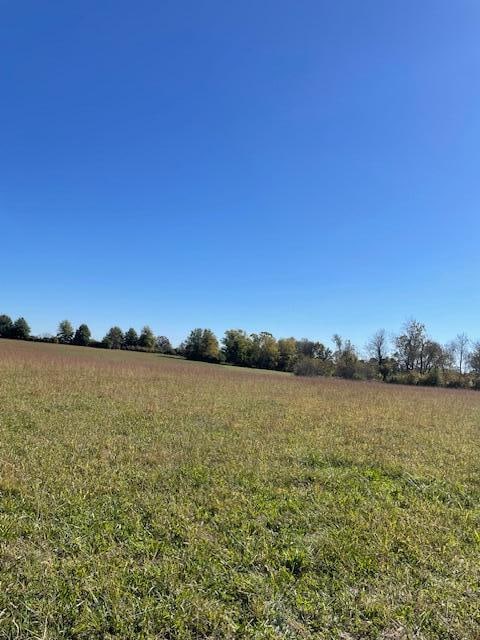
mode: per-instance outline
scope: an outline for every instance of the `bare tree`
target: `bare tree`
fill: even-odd
[[[388,356],[388,341],[386,332],[384,329],[380,329],[371,337],[366,346],[367,352],[371,358],[375,359],[379,369],[381,368]]]
[[[456,359],[456,353],[453,341],[442,346],[443,355],[442,360],[442,368],[445,372],[445,370],[451,370],[455,367]]]
[[[468,349],[470,341],[468,337],[465,333],[461,333],[456,336],[455,340],[450,344],[456,357],[460,374],[464,373],[465,365],[468,361]]]

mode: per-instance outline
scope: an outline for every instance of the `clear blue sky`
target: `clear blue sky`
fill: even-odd
[[[362,346],[369,334],[380,326],[394,331],[411,315],[427,323],[433,336],[445,341],[461,330],[480,338],[480,5],[477,0],[271,1],[212,2],[93,0],[24,1],[0,3],[1,104],[0,185],[0,312],[27,317],[35,333],[55,331],[59,319],[88,323],[98,338],[113,324],[138,328],[147,323],[176,342],[195,326],[209,327],[219,334],[231,327],[327,340],[336,331]]]

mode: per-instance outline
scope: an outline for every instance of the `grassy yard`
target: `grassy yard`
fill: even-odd
[[[0,638],[165,639],[229,638],[284,639],[478,639],[480,635],[480,536],[479,531],[480,393],[294,377],[287,375],[194,363],[153,355],[0,340]]]

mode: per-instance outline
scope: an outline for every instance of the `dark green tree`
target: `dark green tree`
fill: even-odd
[[[120,349],[122,346],[124,338],[123,333],[120,327],[114,325],[108,332],[102,341],[105,346],[110,349]]]
[[[133,328],[129,328],[125,334],[124,337],[124,346],[127,348],[133,349],[137,347],[139,339],[136,330]]]
[[[302,356],[310,358],[315,358],[315,342],[312,341],[306,338],[301,338],[303,339],[297,341],[296,346],[298,356]]]
[[[85,324],[81,324],[77,329],[73,338],[73,344],[80,346],[88,346],[90,342],[91,338],[91,333],[89,327]]]
[[[298,356],[303,356],[322,360],[326,361],[332,359],[333,354],[331,350],[320,342],[315,342],[304,338],[298,341],[297,341],[296,345]]]
[[[7,338],[11,337],[13,325],[12,319],[7,315],[0,315],[0,337]]]
[[[58,328],[57,335],[58,341],[62,343],[67,344],[71,342],[74,336],[74,329],[71,323],[68,320],[64,320],[59,323]]]
[[[203,332],[201,328],[197,328],[192,330],[182,346],[182,350],[186,358],[193,360],[201,360],[201,348],[202,338]]]
[[[11,337],[17,339],[22,340],[26,340],[29,338],[31,330],[27,322],[23,317],[20,317],[14,322],[11,333]]]

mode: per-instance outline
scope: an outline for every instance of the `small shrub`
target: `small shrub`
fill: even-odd
[[[314,377],[315,376],[326,376],[331,375],[331,367],[328,362],[316,358],[312,358],[304,356],[299,358],[294,367],[293,371],[295,375],[300,376]]]
[[[420,379],[418,384],[425,386],[443,386],[443,379],[441,371],[438,369],[432,369],[431,371],[423,375]]]
[[[475,390],[480,390],[480,376],[476,376],[472,381],[472,388]]]
[[[387,379],[387,382],[397,384],[412,385],[416,385],[420,383],[421,378],[421,374],[415,371],[411,371],[407,372],[401,372],[393,374]]]
[[[469,389],[473,385],[469,377],[463,374],[456,373],[452,372],[448,372],[444,374],[444,385],[449,388]]]

